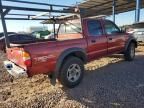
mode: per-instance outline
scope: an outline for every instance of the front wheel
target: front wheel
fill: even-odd
[[[134,43],[130,43],[130,44],[127,49],[124,55],[126,61],[132,61],[135,57],[135,44]]]
[[[84,65],[82,61],[83,60],[78,59],[80,58],[75,57],[71,57],[67,59],[64,63],[61,70],[60,74],[59,79],[62,84],[63,85],[69,88],[72,88],[76,86],[80,83],[83,78],[84,70]]]

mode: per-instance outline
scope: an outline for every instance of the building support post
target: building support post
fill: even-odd
[[[0,0],[0,14],[2,25],[5,38],[5,43],[7,48],[10,48],[10,43],[8,37],[7,29],[5,20],[4,16],[5,17],[2,6],[2,1]]]
[[[112,9],[113,21],[114,23],[115,21],[115,8],[116,4],[115,0],[113,0]]]
[[[135,22],[139,22],[140,20],[140,6],[141,0],[136,0],[136,9],[135,18]]]

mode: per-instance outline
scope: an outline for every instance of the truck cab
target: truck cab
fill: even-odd
[[[84,20],[86,25],[85,32],[87,39],[88,45],[88,49],[87,49],[89,53],[89,59],[93,59],[107,55],[115,53],[119,53],[122,52],[125,46],[126,41],[126,37],[129,35],[123,32],[118,28],[116,24],[115,25],[112,21],[106,20],[99,20],[91,19],[87,19],[85,20]]]

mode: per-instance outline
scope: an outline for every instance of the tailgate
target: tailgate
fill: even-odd
[[[26,65],[24,64],[23,55],[22,56],[24,49],[23,48],[15,47],[11,48],[8,48],[7,51],[7,55],[8,59],[17,65],[25,69],[26,69]]]

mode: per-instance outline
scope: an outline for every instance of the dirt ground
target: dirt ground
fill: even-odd
[[[123,60],[122,56],[115,55],[97,60],[90,63],[85,66],[86,70],[84,79],[80,85],[73,89],[69,89],[63,88],[59,83],[55,87],[49,84],[49,79],[45,76],[41,75],[35,76],[30,79],[26,78],[20,79],[13,79],[5,70],[3,66],[2,62],[5,58],[4,54],[0,53],[0,108],[57,108],[144,108],[144,47],[142,44],[137,50],[136,59],[132,62],[127,62]]]

